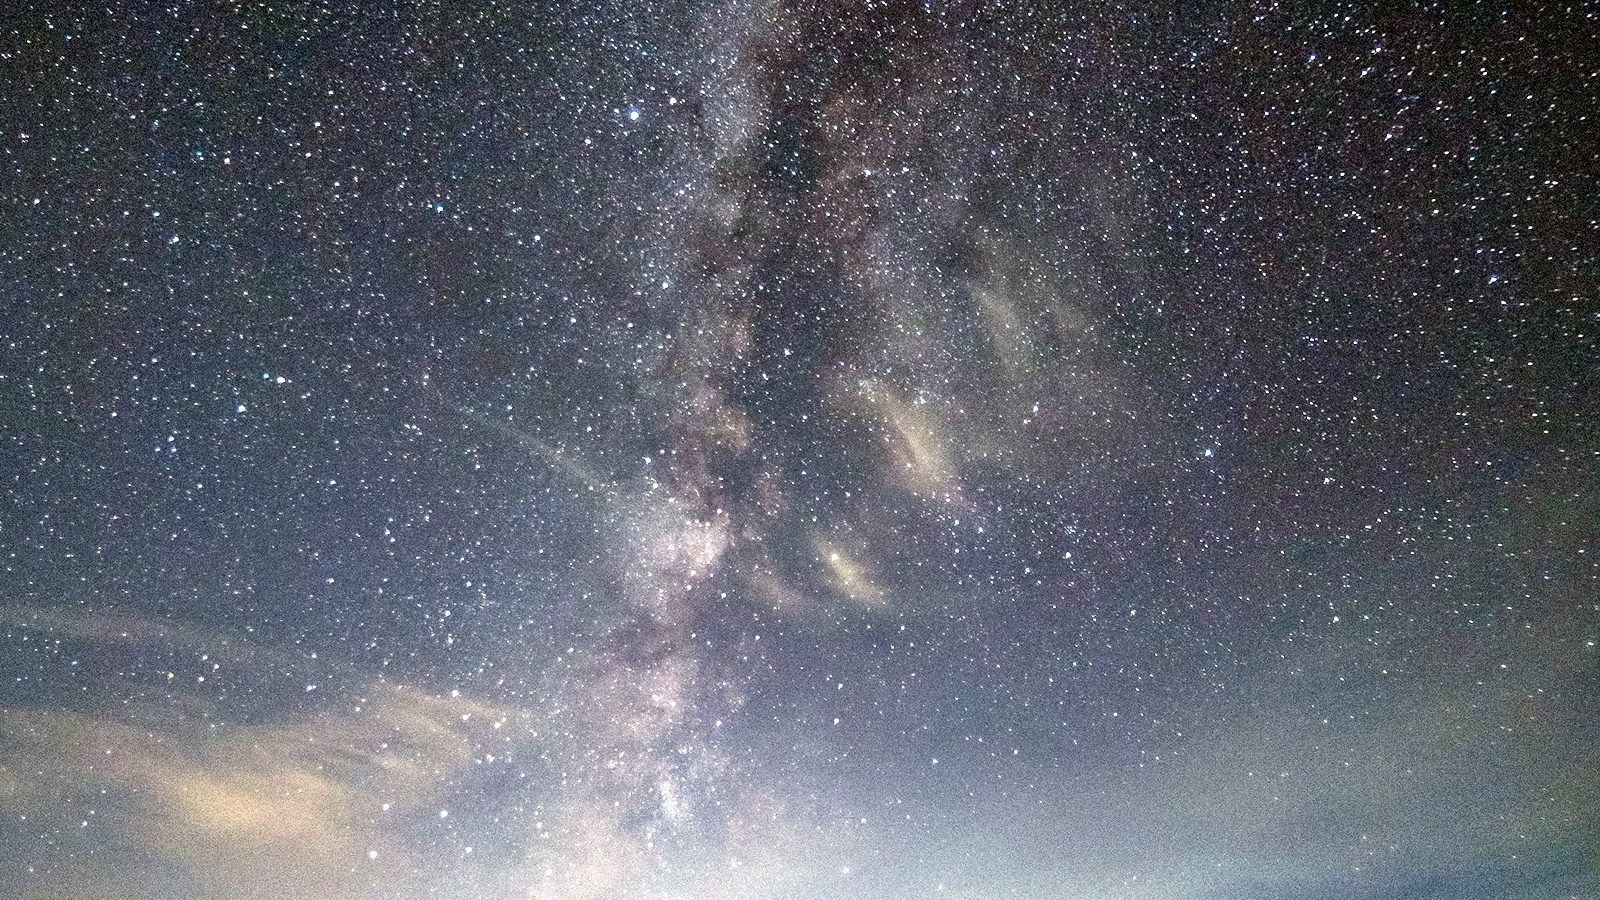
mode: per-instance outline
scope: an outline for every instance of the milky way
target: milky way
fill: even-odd
[[[722,3],[33,5],[0,21],[0,205],[0,896],[42,898],[1061,898],[1571,898],[1600,897],[1600,546],[1600,320],[1597,316],[1596,14],[1590,8],[1280,6],[736,1]]]

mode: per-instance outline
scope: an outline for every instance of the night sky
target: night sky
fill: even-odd
[[[0,18],[0,895],[10,900],[503,900],[1269,900],[1596,900],[1600,881],[1600,5],[764,1],[313,3],[13,4]]]

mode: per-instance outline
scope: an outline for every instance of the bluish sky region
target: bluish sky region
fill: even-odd
[[[1568,4],[997,2],[958,0],[325,3],[195,0],[175,3],[13,3],[0,17],[0,889],[6,900],[1279,900],[1597,900],[1600,882],[1600,5]]]

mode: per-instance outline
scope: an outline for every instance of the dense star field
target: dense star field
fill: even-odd
[[[1600,36],[1595,4],[1300,4],[765,0],[308,4],[199,1],[24,6],[0,14],[0,890],[9,900],[502,900],[1263,900],[1600,898]]]

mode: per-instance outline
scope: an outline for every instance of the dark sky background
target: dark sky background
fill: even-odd
[[[1218,4],[696,0],[682,3],[196,3],[22,4],[0,18],[0,894],[17,900],[389,898],[584,900],[966,900],[1593,899],[1600,895],[1600,266],[1600,9],[1593,4]]]

